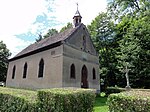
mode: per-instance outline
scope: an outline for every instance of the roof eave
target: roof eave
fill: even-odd
[[[44,51],[51,49],[58,46],[62,45],[64,43],[61,41],[59,41],[55,43],[49,45],[35,50],[22,55],[15,57],[14,57],[10,59],[9,58],[9,62],[14,61],[18,59],[20,59],[34,54]]]

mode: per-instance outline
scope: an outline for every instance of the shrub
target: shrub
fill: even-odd
[[[38,91],[38,99],[39,111],[42,112],[74,112],[91,112],[93,111],[93,107],[95,99],[95,94],[94,92],[90,90],[80,89],[50,89],[48,90],[42,90]]]
[[[111,112],[150,112],[150,92],[135,91],[132,91],[128,92],[124,92],[116,94],[113,94],[109,95],[107,102],[108,102],[109,110]]]
[[[36,93],[32,91],[23,90],[8,88],[0,87],[0,112],[34,112],[36,109],[35,98],[34,98],[36,95]]]
[[[116,87],[107,87],[106,90],[106,95],[109,95],[113,93],[119,93],[125,91],[125,89]]]
[[[26,90],[20,89],[16,89],[10,88],[0,87],[0,112],[92,112],[95,99],[95,94],[92,90],[84,89],[48,89],[36,91]]]

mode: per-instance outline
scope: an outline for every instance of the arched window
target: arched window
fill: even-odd
[[[15,77],[16,67],[14,64],[12,75],[12,79],[16,78]]]
[[[74,78],[75,80],[75,65],[73,63],[70,68],[70,78]]]
[[[27,72],[27,63],[25,63],[24,66],[23,74],[23,78],[26,78]]]
[[[95,68],[94,67],[92,73],[93,71],[93,79],[97,79],[96,78]]]
[[[43,77],[44,67],[44,61],[45,60],[41,59],[39,65],[39,70],[38,75],[39,79],[41,77]]]
[[[83,49],[85,52],[86,48],[86,36],[84,34],[83,39]]]

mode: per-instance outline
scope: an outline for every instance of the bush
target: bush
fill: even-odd
[[[36,95],[36,93],[32,91],[23,90],[8,88],[0,87],[0,112],[34,112],[36,109],[35,98],[34,98]]]
[[[84,89],[48,89],[36,91],[26,90],[20,89],[16,89],[10,88],[0,87],[0,112],[92,112],[95,99],[95,94],[92,90]]]
[[[112,112],[150,112],[150,92],[135,91],[132,91],[128,92],[124,92],[116,94],[113,94],[109,95],[107,102],[109,107],[109,111]]]
[[[106,90],[106,94],[107,96],[113,93],[119,93],[125,91],[125,89],[116,87],[107,87]]]
[[[38,99],[39,111],[42,112],[92,112],[93,110],[94,103],[95,99],[95,93],[90,90],[76,89],[50,89],[48,90],[42,90],[38,91]]]

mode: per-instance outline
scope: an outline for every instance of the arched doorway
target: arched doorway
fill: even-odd
[[[85,64],[82,68],[81,75],[81,88],[88,88],[88,81],[87,80],[88,76],[88,72],[86,67]]]

